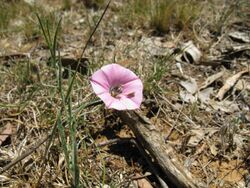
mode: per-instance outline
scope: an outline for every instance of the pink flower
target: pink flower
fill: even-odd
[[[143,92],[143,85],[141,81],[132,71],[117,64],[110,64],[104,66],[93,74],[90,80],[92,87],[94,91],[97,95],[105,104],[107,108],[111,108],[119,110],[130,110],[139,108],[142,101],[143,95],[142,90]]]

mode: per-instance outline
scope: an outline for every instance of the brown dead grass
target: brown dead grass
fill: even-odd
[[[142,106],[141,111],[161,132],[167,143],[171,144],[175,148],[176,156],[191,173],[208,187],[244,187],[246,183],[246,178],[249,173],[249,120],[243,118],[247,113],[247,109],[249,98],[249,91],[245,90],[227,93],[226,98],[240,105],[240,110],[228,113],[214,109],[210,106],[205,106],[199,102],[191,104],[180,100],[179,93],[182,89],[179,83],[183,78],[175,64],[174,58],[162,57],[151,53],[158,45],[151,45],[150,39],[157,44],[164,46],[166,40],[171,47],[176,47],[182,42],[189,40],[188,36],[194,37],[207,57],[213,55],[218,59],[225,56],[226,42],[234,43],[223,35],[233,28],[232,23],[227,21],[215,22],[221,16],[219,11],[213,13],[215,18],[202,17],[195,22],[188,35],[183,35],[181,30],[162,36],[160,41],[154,36],[149,35],[147,28],[132,24],[132,30],[125,24],[117,23],[117,16],[124,17],[123,12],[119,10],[125,2],[118,1],[113,3],[95,35],[85,55],[91,63],[88,75],[78,75],[72,96],[74,110],[78,109],[79,104],[93,100],[95,97],[91,90],[88,80],[90,74],[102,65],[115,62],[132,69],[141,77],[145,85],[145,100]],[[0,40],[0,132],[9,125],[13,127],[11,135],[2,142],[0,148],[0,169],[15,159],[49,133],[56,120],[56,113],[61,105],[60,96],[56,89],[57,80],[53,69],[46,64],[49,56],[44,42],[34,27],[35,37],[25,37],[33,34],[24,35],[25,30],[16,31],[8,30]],[[78,149],[78,157],[80,172],[80,179],[83,187],[100,187],[101,183],[116,187],[133,187],[132,183],[135,176],[144,174],[150,171],[149,167],[133,144],[118,144],[102,147],[96,147],[97,144],[116,138],[126,138],[133,137],[133,133],[114,116],[111,110],[105,109],[102,105],[80,110],[76,115],[78,122],[76,138],[79,144]],[[89,33],[102,10],[86,9],[80,0],[72,4],[70,9],[65,10],[61,1],[49,1],[43,0],[38,4],[51,9],[54,15],[63,15],[60,48],[62,57],[78,58],[80,52]],[[0,176],[0,186],[5,187],[33,187],[37,186],[42,167],[42,162],[45,149],[45,143],[36,150]],[[67,168],[61,140],[56,136],[48,155],[44,174],[39,184],[43,187],[71,187],[72,176]],[[186,76],[195,78],[199,86],[209,76],[219,71],[224,66],[219,63],[216,67],[182,63],[182,68]],[[238,57],[228,60],[230,65],[228,69],[229,76],[241,71],[249,60],[249,56],[243,53]],[[213,89],[217,92],[223,84],[224,78],[212,84]],[[246,17],[233,17],[243,28]],[[152,174],[147,181],[156,187],[158,186],[156,179]],[[210,6],[219,10],[224,5],[214,3]],[[68,79],[63,81],[63,87],[67,89]],[[248,74],[242,78],[249,83],[250,79]],[[11,22],[21,18],[13,16]],[[5,23],[5,27],[12,28],[11,24]],[[157,74],[156,70],[164,70],[161,74]],[[28,18],[34,18],[30,14],[26,13]],[[212,24],[222,24],[216,27]],[[66,130],[67,137],[69,140],[69,134]],[[37,20],[31,20],[35,24]]]

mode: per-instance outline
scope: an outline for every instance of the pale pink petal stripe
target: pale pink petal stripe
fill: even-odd
[[[107,65],[103,67],[102,66],[102,70],[106,73],[104,74],[108,75],[109,80],[109,84],[113,86],[114,85],[120,84],[124,84],[133,80],[138,79],[138,77],[131,71],[130,70],[123,67],[117,64],[109,64],[111,65]]]
[[[111,108],[118,110],[127,110],[126,104],[125,106],[123,102],[121,101],[123,100],[118,99],[116,99],[111,103],[112,104],[106,107]]]
[[[124,97],[119,101],[122,101],[120,102],[126,106],[126,109],[130,110],[135,109],[139,109],[140,105],[139,105],[132,100],[126,97]]]
[[[103,93],[97,96],[101,99],[102,99],[106,106],[109,108],[109,106],[110,106],[114,103],[116,99],[111,96],[109,92],[104,92],[106,93]]]

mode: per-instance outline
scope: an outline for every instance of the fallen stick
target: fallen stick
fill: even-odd
[[[164,138],[156,128],[149,121],[146,117],[142,116],[138,113],[133,111],[117,111],[117,114],[125,124],[127,124],[133,132],[137,140],[144,148],[144,150],[148,151],[150,155],[159,165],[167,179],[175,186],[179,188],[195,188],[202,187],[202,183],[199,181],[199,185],[192,176],[190,172],[183,167],[177,160],[177,158],[172,147],[164,142]]]
[[[5,166],[1,169],[0,170],[0,174],[1,174],[5,172],[15,165],[19,162],[23,160],[25,158],[30,155],[37,149],[46,141],[47,141],[50,136],[51,135],[47,135],[36,143],[30,146],[29,149],[28,149],[18,157]]]

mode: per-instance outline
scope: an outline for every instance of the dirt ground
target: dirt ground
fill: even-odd
[[[134,71],[144,83],[144,100],[138,113],[148,118],[166,144],[174,148],[175,156],[173,160],[179,161],[183,167],[188,170],[201,187],[237,187],[241,188],[250,187],[250,55],[250,4],[246,1],[200,1],[202,8],[198,17],[191,23],[187,22],[179,28],[175,24],[169,25],[169,30],[163,31],[153,25],[157,23],[148,21],[146,14],[137,13],[133,3],[140,0],[129,1],[113,0],[85,50],[70,96],[70,104],[64,104],[62,94],[68,91],[72,75],[67,68],[74,70],[89,37],[105,8],[107,1],[88,1],[38,0],[35,4],[30,0],[3,1],[2,12],[6,9],[6,14],[0,13],[0,139],[0,187],[74,187],[77,180],[80,187],[121,187],[142,188],[161,187],[156,175],[142,153],[131,140],[136,139],[134,134],[112,109],[107,109],[103,104],[88,105],[97,99],[89,83],[89,77],[104,64],[117,63]],[[39,15],[43,22],[48,25],[49,30],[54,31],[61,17],[61,24],[59,28],[57,57],[61,58],[63,70],[61,83],[58,87],[58,67],[51,66],[51,54],[35,13]],[[154,167],[160,171],[159,176],[171,187],[175,187],[164,174],[157,163],[152,159]],[[51,142],[49,140],[54,127],[56,127]],[[183,23],[184,18],[180,16],[178,23]],[[71,128],[70,117],[75,127]],[[60,115],[61,124],[57,123]],[[65,155],[65,147],[69,154]],[[73,137],[71,131],[75,131]],[[77,161],[73,158],[77,155]]]

